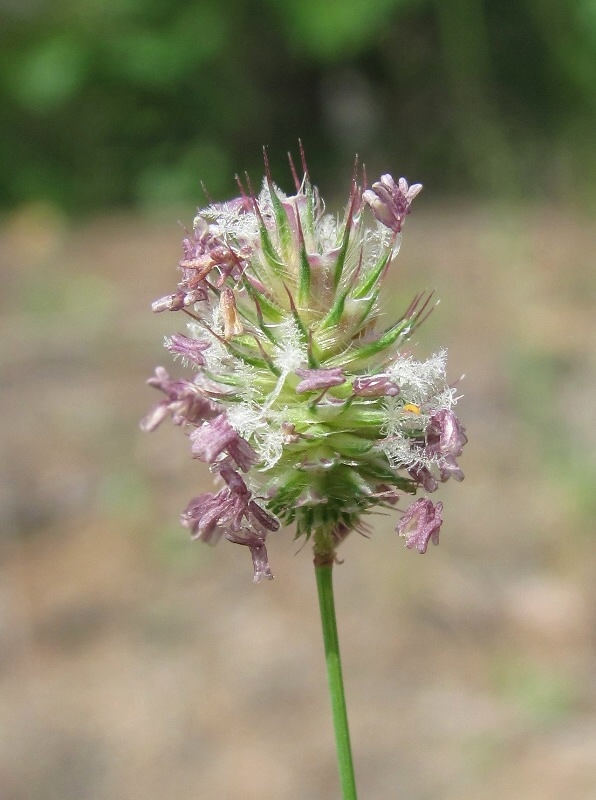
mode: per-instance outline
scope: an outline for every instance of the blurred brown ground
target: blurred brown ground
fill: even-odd
[[[159,337],[183,325],[175,315],[151,316],[150,300],[172,289],[181,235],[176,223],[112,217],[72,229],[51,209],[31,206],[6,219],[0,234],[1,371],[0,709],[0,799],[5,800],[192,800],[331,799],[339,796],[313,575],[308,547],[299,552],[288,530],[272,536],[269,550],[276,581],[255,586],[246,550],[222,542],[214,549],[189,543],[176,518],[188,499],[211,483],[207,471],[190,457],[183,433],[171,426],[144,436],[136,423],[157,398],[143,383],[158,362],[169,365]],[[335,577],[341,641],[360,797],[367,800],[503,800],[592,800],[596,795],[595,479],[596,473],[595,223],[570,212],[548,208],[430,207],[421,202],[405,229],[404,244],[386,292],[388,318],[403,310],[416,290],[434,286],[442,302],[418,337],[420,357],[447,345],[451,379],[466,373],[458,411],[470,437],[462,461],[466,482],[440,487],[446,515],[440,545],[423,557],[402,548],[390,516],[377,518],[371,540],[355,535],[345,544]]]

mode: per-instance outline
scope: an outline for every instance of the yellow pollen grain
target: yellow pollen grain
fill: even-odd
[[[422,412],[421,411],[420,407],[414,404],[408,403],[403,406],[403,410],[411,412],[418,415]]]

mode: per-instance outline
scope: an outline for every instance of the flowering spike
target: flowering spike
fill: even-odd
[[[358,159],[342,223],[326,212],[315,187],[311,186],[301,142],[302,180],[288,156],[296,193],[288,197],[274,184],[265,150],[265,180],[257,196],[246,176],[247,192],[238,178],[239,197],[225,203],[213,203],[199,212],[183,241],[182,278],[174,292],[154,302],[154,310],[182,310],[188,321],[187,335],[177,333],[167,338],[166,349],[194,368],[193,380],[175,380],[161,367],[149,383],[166,396],[142,421],[143,430],[154,430],[166,417],[189,428],[192,455],[206,462],[224,484],[218,492],[193,498],[180,518],[195,539],[212,543],[222,538],[249,548],[256,581],[271,578],[265,539],[283,524],[295,523],[297,536],[313,537],[316,556],[331,564],[337,546],[351,530],[366,532],[363,517],[372,508],[390,508],[404,495],[435,491],[445,480],[464,478],[458,462],[467,438],[453,410],[457,397],[445,374],[446,354],[442,350],[423,362],[399,351],[399,347],[432,311],[432,293],[417,293],[398,322],[384,329],[379,327],[381,283],[397,256],[403,224],[420,186],[386,175],[363,192],[357,184]],[[396,528],[409,547],[424,553],[430,540],[437,543],[443,506],[421,497],[406,510]],[[362,211],[367,205],[379,224],[365,232]]]

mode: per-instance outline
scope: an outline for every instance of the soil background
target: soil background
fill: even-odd
[[[150,301],[174,287],[182,232],[172,219],[108,216],[74,227],[50,207],[32,204],[5,218],[0,231],[1,378],[0,617],[0,800],[263,800],[327,800],[339,796],[310,548],[299,549],[288,530],[270,536],[269,553],[276,580],[255,586],[246,549],[222,542],[215,548],[191,543],[176,519],[190,497],[210,487],[207,468],[191,459],[183,431],[167,424],[151,435],[140,433],[138,421],[158,398],[144,383],[158,363],[177,371],[160,345],[163,334],[183,329],[178,316],[150,314]],[[343,546],[334,581],[359,792],[363,800],[592,800],[596,795],[596,567],[594,525],[596,506],[595,221],[561,208],[435,205],[421,198],[404,231],[404,245],[383,294],[388,320],[400,314],[419,290],[434,287],[441,303],[415,338],[419,358],[447,346],[451,380],[465,373],[458,413],[470,437],[461,462],[467,480],[442,486],[437,496],[445,505],[441,544],[422,556],[404,549],[392,515],[374,517],[370,540],[354,533]]]

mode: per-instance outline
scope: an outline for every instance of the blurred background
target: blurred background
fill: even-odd
[[[158,362],[170,367],[160,342],[183,323],[172,315],[151,316],[149,302],[175,286],[182,230],[205,199],[233,197],[235,172],[260,182],[264,144],[280,187],[292,189],[285,154],[303,140],[313,178],[333,211],[345,201],[356,151],[373,181],[382,171],[424,183],[386,292],[387,316],[398,316],[418,290],[434,287],[442,302],[416,338],[419,358],[447,345],[452,380],[466,372],[458,411],[470,437],[461,462],[467,481],[440,488],[446,515],[439,546],[422,557],[403,548],[391,516],[375,518],[371,540],[355,535],[345,543],[335,581],[357,776],[363,800],[497,800],[591,800],[596,794],[596,552],[595,297],[596,193],[596,1],[485,0],[259,0],[119,0],[4,0],[0,7],[0,400],[0,796],[1,800],[323,799],[339,797],[311,557],[284,531],[271,537],[269,550],[276,581],[255,586],[247,552],[223,542],[214,549],[190,543],[176,519],[189,498],[210,486],[208,471],[191,459],[184,435],[172,427],[142,435],[137,422],[158,398],[144,383]]]

